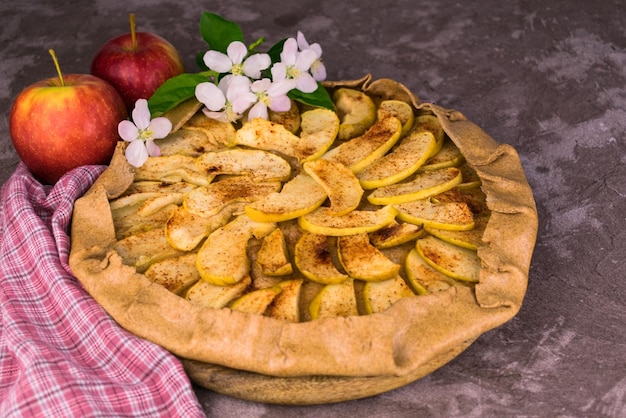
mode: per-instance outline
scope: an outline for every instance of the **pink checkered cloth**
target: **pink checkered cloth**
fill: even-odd
[[[180,362],[163,348],[134,336],[121,328],[107,314],[83,289],[71,272],[68,263],[70,245],[69,232],[73,202],[87,190],[104,168],[99,166],[81,167],[67,174],[55,186],[41,186],[21,163],[1,190],[0,219],[0,416],[93,417],[146,416],[191,417],[204,415]]]

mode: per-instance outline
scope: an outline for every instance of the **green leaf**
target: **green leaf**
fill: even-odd
[[[244,38],[243,33],[239,25],[233,22],[227,20],[216,14],[205,12],[201,15],[200,24],[200,31],[203,38],[209,46],[209,49],[225,53],[229,44],[235,41],[239,41],[244,42]]]
[[[209,70],[208,66],[205,64],[203,59],[206,52],[207,51],[203,51],[197,54],[196,55],[196,63],[201,70],[204,71]]]
[[[276,63],[281,61],[280,57],[286,38],[285,38],[273,45],[267,52],[271,59],[272,64]]]
[[[195,87],[199,84],[208,81],[206,75],[196,74],[182,74],[169,79],[159,87],[151,97],[148,102],[152,117],[161,115],[179,104],[195,95]]]
[[[318,82],[318,88],[314,92],[310,93],[304,93],[299,90],[295,89],[291,90],[288,94],[288,97],[299,102],[316,107],[320,107],[329,109],[334,111],[335,109],[334,104],[327,90]]]

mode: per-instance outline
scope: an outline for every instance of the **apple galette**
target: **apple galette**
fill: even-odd
[[[392,80],[373,80],[368,76],[361,80],[325,83],[337,111],[294,104],[290,111],[236,124],[223,123],[207,118],[193,100],[176,110],[173,133],[157,142],[162,152],[135,170],[126,162],[121,145],[108,168],[74,207],[70,267],[85,288],[122,327],[179,355],[192,380],[210,389],[246,399],[285,403],[314,403],[347,400],[383,392],[426,375],[455,357],[481,334],[509,320],[517,313],[524,297],[537,228],[535,201],[514,148],[498,143],[459,112],[419,101],[407,88]]]

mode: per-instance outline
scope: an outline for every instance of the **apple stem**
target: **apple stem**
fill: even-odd
[[[55,53],[54,49],[49,49],[49,51],[48,51],[52,58],[56,69],[57,71],[61,86],[65,86],[65,84],[60,67],[57,57]]]
[[[137,47],[136,34],[136,30],[135,17],[134,13],[129,14],[130,27],[131,35],[132,48],[134,51]]]

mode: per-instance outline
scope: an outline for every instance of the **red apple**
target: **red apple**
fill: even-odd
[[[40,81],[25,88],[15,99],[10,114],[10,135],[18,155],[34,176],[44,183],[53,184],[65,173],[78,166],[95,164],[100,165],[109,163],[119,138],[118,123],[128,115],[122,99],[115,89],[108,83],[101,79],[89,74],[71,74],[62,76],[54,56],[59,76]]]
[[[116,88],[124,100],[129,112],[133,109],[136,100],[141,98],[149,99],[157,88],[168,79],[184,72],[183,62],[174,46],[166,40],[155,34],[147,32],[135,32],[133,15],[131,15],[131,32],[116,37],[106,42],[94,56],[90,73],[107,81]]]

